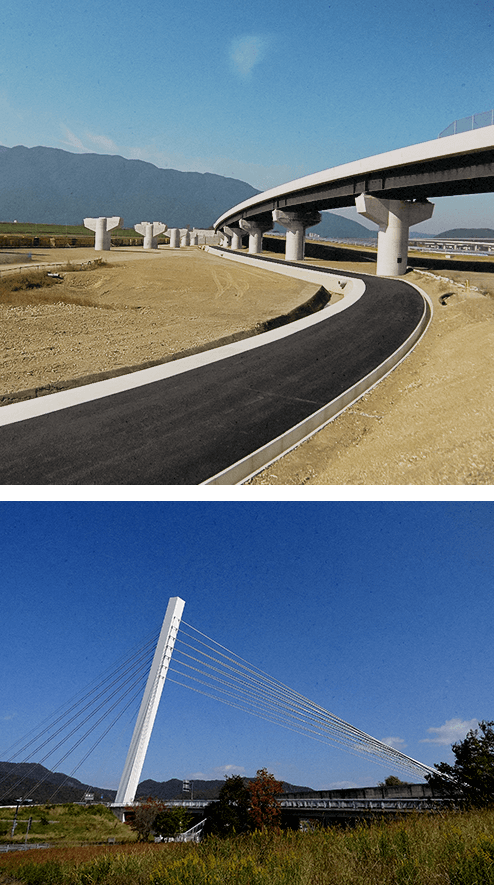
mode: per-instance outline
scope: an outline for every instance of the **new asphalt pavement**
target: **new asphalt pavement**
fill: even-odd
[[[340,314],[321,316],[321,322],[271,342],[145,385],[0,426],[0,483],[5,484],[126,484],[198,485],[270,442],[338,397],[395,352],[417,327],[424,313],[424,299],[416,289],[403,281],[368,276],[364,295]]]

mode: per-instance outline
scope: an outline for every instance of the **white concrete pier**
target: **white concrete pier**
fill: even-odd
[[[180,230],[177,228],[172,228],[170,231],[170,248],[180,248]]]
[[[286,228],[286,241],[285,260],[298,261],[303,260],[305,253],[305,233],[306,229],[315,225],[321,221],[321,214],[316,210],[309,207],[298,210],[281,210],[277,209],[273,211],[273,221],[278,223]]]
[[[164,233],[167,229],[167,225],[160,222],[143,222],[134,225],[134,229],[144,237],[143,244],[143,249],[158,249],[158,244],[157,239],[160,234]]]
[[[103,217],[94,218],[84,218],[84,227],[95,232],[95,250],[100,251],[109,251],[111,247],[111,230],[123,226],[123,219],[117,216],[111,217]]]
[[[406,201],[381,199],[365,193],[356,197],[356,208],[360,214],[379,225],[376,275],[380,276],[391,277],[405,274],[407,269],[409,230],[410,226],[425,221],[433,215],[434,204],[427,201]]]
[[[225,226],[224,230],[231,239],[231,248],[235,250],[240,250],[242,247],[242,239],[244,232],[240,227]]]
[[[263,222],[256,219],[251,220],[245,219],[240,219],[239,224],[240,228],[249,235],[249,241],[248,250],[250,254],[258,254],[262,252],[262,240],[263,234],[272,229],[273,223],[271,219],[267,220]]]

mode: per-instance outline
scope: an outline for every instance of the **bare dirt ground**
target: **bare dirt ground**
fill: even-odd
[[[74,379],[168,359],[192,348],[203,348],[220,339],[255,328],[259,322],[293,309],[311,296],[315,287],[265,271],[233,264],[194,248],[176,251],[165,248],[155,253],[118,249],[102,255],[109,266],[68,274],[51,289],[19,293],[0,304],[0,318],[4,332],[1,354],[3,367],[0,400],[5,403],[36,394],[35,390],[53,385],[63,387]],[[451,270],[432,275],[414,271],[406,276],[430,295],[435,313],[429,331],[411,355],[377,387],[322,430],[251,480],[250,485],[491,485],[494,481],[494,275]],[[84,261],[97,256],[93,250],[73,250],[33,252],[33,262]],[[346,269],[373,272],[372,263],[332,263],[340,272]]]
[[[0,320],[3,331],[1,349],[2,375],[0,402],[4,404],[42,394],[44,390],[63,389],[79,379],[128,367],[139,368],[151,362],[161,362],[194,349],[205,349],[213,342],[255,329],[257,324],[294,308],[310,298],[318,287],[256,269],[232,264],[196,248],[174,250],[165,248],[152,252],[124,249],[101,253],[86,249],[51,249],[32,253],[32,265],[70,261],[74,264],[102,256],[107,266],[74,272],[62,272],[63,282],[57,282],[49,289],[32,289],[2,296],[0,279]]]
[[[490,485],[494,482],[494,278],[492,274],[465,273],[460,271],[441,271],[450,281],[443,281],[431,275],[413,271],[405,277],[428,293],[433,303],[434,316],[426,335],[404,362],[363,398],[315,435],[251,480],[254,485]],[[444,305],[439,299],[446,294]]]

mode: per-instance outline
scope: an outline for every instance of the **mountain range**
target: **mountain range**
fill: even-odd
[[[198,228],[209,228],[224,211],[260,192],[245,182],[209,173],[182,172],[171,169],[161,169],[147,162],[114,156],[93,154],[75,154],[55,148],[40,147],[28,148],[21,146],[9,148],[0,145],[0,212],[4,221],[24,221],[36,223],[81,224],[84,217],[122,216],[126,228],[142,221],[163,221],[170,227],[184,227],[188,224]]]
[[[494,230],[487,228],[458,228],[454,229],[451,229],[435,235],[423,235],[425,236],[441,238],[464,239],[474,238],[475,239],[494,239]]]
[[[93,153],[77,154],[54,148],[18,146],[11,148],[0,145],[0,220],[60,224],[81,224],[84,217],[97,217],[103,215],[123,217],[126,228],[142,221],[163,221],[170,227],[184,227],[188,224],[197,228],[208,228],[229,208],[260,192],[244,181],[210,173],[185,172],[159,168],[149,162]],[[321,224],[311,229],[321,236],[362,238],[378,235],[359,223],[336,214],[325,212]]]
[[[148,162],[95,153],[77,154],[55,148],[18,146],[11,148],[0,146],[0,220],[73,225],[81,224],[84,217],[122,216],[126,228],[142,221],[163,221],[170,227],[184,227],[209,228],[221,214],[237,204],[260,192],[246,182],[210,173],[186,172],[160,168]],[[321,223],[308,231],[323,237],[360,239],[377,238],[377,226],[368,227],[339,214],[324,211]],[[434,235],[411,231],[413,236],[494,238],[492,229],[457,229]]]
[[[69,775],[51,771],[38,763],[22,763],[0,762],[0,805],[14,805],[19,797],[31,798],[34,804],[80,802],[86,793],[93,793],[95,800],[113,803],[117,791],[85,784]],[[182,792],[183,781],[175,778],[161,783],[150,779],[140,782],[136,792],[136,798],[154,798],[164,800],[190,798],[190,794],[186,794]],[[193,798],[216,798],[225,781],[221,779],[214,780],[192,780]],[[284,792],[312,792],[311,788],[298,786],[283,781]],[[247,781],[254,778],[243,778]]]

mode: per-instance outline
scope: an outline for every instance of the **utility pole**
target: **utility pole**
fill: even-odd
[[[19,808],[24,802],[24,798],[20,798],[16,800],[16,809],[11,830],[11,838],[13,838],[17,824],[17,820]],[[27,799],[25,804],[30,803],[34,800],[31,799]]]

